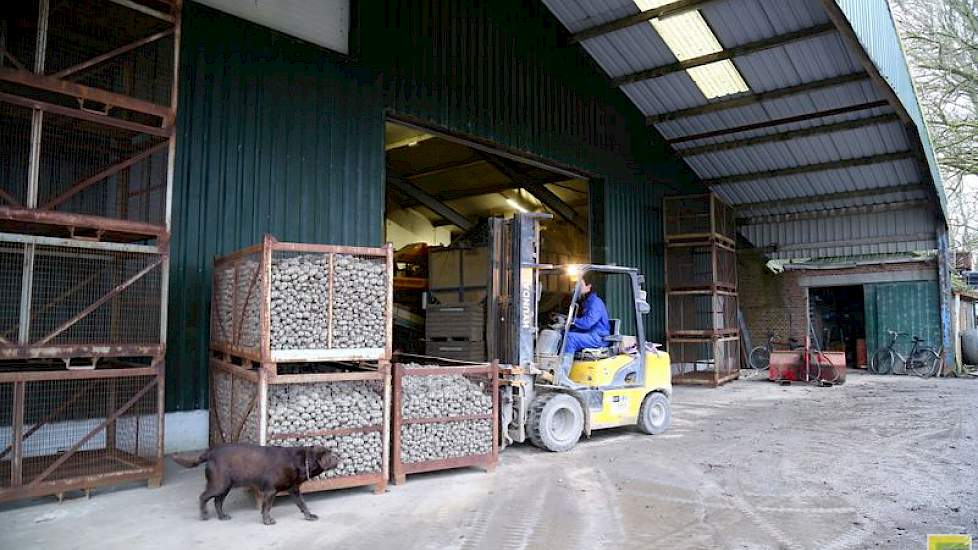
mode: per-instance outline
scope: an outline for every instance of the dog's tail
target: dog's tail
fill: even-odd
[[[193,468],[207,461],[209,457],[209,451],[205,451],[200,453],[194,454],[191,453],[177,454],[172,455],[171,458],[177,463],[187,468]]]

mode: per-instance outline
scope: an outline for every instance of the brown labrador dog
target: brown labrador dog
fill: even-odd
[[[260,501],[262,520],[265,525],[272,525],[276,521],[269,516],[277,492],[288,491],[306,520],[315,520],[319,517],[310,513],[299,489],[301,483],[337,466],[339,459],[324,447],[267,447],[250,444],[229,444],[219,446],[194,456],[173,456],[174,462],[191,469],[206,461],[207,486],[199,498],[201,520],[208,520],[207,501],[212,498],[219,520],[227,520],[231,517],[223,511],[223,501],[233,487],[251,487]]]

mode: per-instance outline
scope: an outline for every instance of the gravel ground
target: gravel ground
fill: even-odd
[[[937,380],[852,374],[847,384],[835,388],[783,387],[757,380],[741,380],[718,389],[678,387],[674,395],[674,425],[669,433],[649,438],[632,429],[605,430],[569,453],[554,455],[524,445],[506,450],[494,474],[472,469],[413,476],[381,497],[364,488],[311,495],[306,500],[320,522],[307,523],[287,497],[279,499],[273,511],[279,525],[263,527],[250,497],[239,490],[231,494],[224,507],[234,518],[226,522],[196,520],[196,498],[204,483],[202,469],[184,470],[169,462],[166,483],[157,491],[137,487],[97,491],[91,499],[75,498],[59,505],[52,497],[0,506],[0,548],[292,548],[296,547],[347,548],[501,549],[540,548],[846,549],[851,548],[922,549],[927,533],[978,532],[978,380]]]

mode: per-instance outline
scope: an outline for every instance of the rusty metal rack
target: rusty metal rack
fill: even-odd
[[[210,343],[211,349],[260,363],[274,372],[277,363],[292,362],[368,361],[390,361],[392,350],[393,281],[393,248],[391,244],[376,248],[281,242],[267,234],[261,243],[215,259],[211,316]],[[357,347],[338,343],[337,332],[344,321],[335,317],[340,282],[336,278],[337,266],[344,257],[375,263],[382,269],[385,286],[381,312],[373,311],[366,314],[383,317],[376,322],[383,323],[383,345]],[[278,263],[302,257],[315,261],[322,270],[322,298],[310,314],[319,333],[315,344],[292,345],[274,336],[275,322],[272,313],[272,270]],[[279,283],[283,294],[289,291],[288,283]]]
[[[322,364],[301,364],[279,365],[282,373],[263,368],[252,368],[252,363],[215,351],[210,360],[210,446],[238,442],[248,442],[263,445],[271,444],[289,446],[302,444],[302,440],[308,438],[328,438],[379,433],[381,453],[377,457],[378,471],[338,477],[324,477],[305,482],[301,488],[303,493],[372,485],[377,494],[385,492],[389,473],[389,432],[391,408],[391,383],[390,364],[386,362],[354,365]],[[269,394],[280,388],[317,384],[346,384],[364,382],[371,384],[382,398],[382,419],[379,423],[367,425],[355,425],[281,433],[273,432],[270,428]]]
[[[128,356],[163,356],[165,344],[165,314],[163,286],[169,260],[165,246],[142,245],[0,233],[0,300],[4,305],[0,314],[0,359],[60,358],[70,365],[71,359]]]
[[[72,490],[89,490],[95,487],[127,481],[146,480],[151,487],[160,485],[163,473],[163,364],[161,357],[148,364],[126,363],[120,360],[106,360],[106,367],[93,370],[67,371],[57,362],[33,363],[28,371],[15,364],[0,369],[0,501],[50,495],[59,495]]]
[[[409,474],[469,467],[481,467],[490,473],[498,462],[499,442],[499,366],[495,361],[491,363],[471,364],[454,363],[443,365],[433,365],[417,368],[408,368],[403,364],[394,364],[392,422],[391,428],[392,438],[392,469],[393,479],[396,484],[403,484]],[[492,392],[492,413],[466,416],[448,416],[432,418],[406,418],[403,410],[404,404],[403,385],[405,377],[446,376],[461,376],[482,382],[486,391]],[[407,463],[403,460],[402,445],[402,428],[414,424],[422,424],[478,421],[489,419],[492,431],[490,453],[448,458],[424,462]]]
[[[168,230],[175,141],[181,0],[30,0],[7,3],[0,25],[0,147],[5,153],[0,165],[0,231],[59,237],[77,237],[128,242],[165,237]]]
[[[25,0],[5,3],[0,23],[0,302],[0,434],[1,499],[36,496],[133,479],[149,479],[154,486],[162,479],[163,392],[169,240],[182,0]]]
[[[739,377],[739,326],[737,320],[738,306],[734,210],[712,193],[663,198],[665,249],[667,341],[672,363],[673,383],[719,385]]]

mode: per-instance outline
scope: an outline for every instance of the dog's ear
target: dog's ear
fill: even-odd
[[[338,458],[331,452],[323,448],[316,449],[317,457],[317,462],[324,471],[338,467],[339,462]]]

